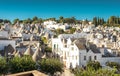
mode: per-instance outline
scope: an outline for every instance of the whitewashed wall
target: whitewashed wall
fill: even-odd
[[[13,40],[0,40],[0,50],[4,50],[4,47],[9,45],[10,43],[15,50],[15,41]]]
[[[30,37],[34,34],[24,34],[26,33],[22,34],[23,39],[30,39]]]
[[[115,62],[120,63],[120,57],[102,57],[102,58],[97,61],[99,61],[101,65],[105,65],[105,63],[109,61],[110,62]]]
[[[9,38],[9,35],[7,31],[0,31],[0,37],[5,38]]]

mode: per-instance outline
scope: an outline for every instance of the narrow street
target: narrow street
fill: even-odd
[[[60,76],[75,76],[75,75],[71,73],[69,69],[64,69],[64,71],[62,75]]]

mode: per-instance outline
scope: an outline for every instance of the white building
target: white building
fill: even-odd
[[[4,47],[10,45],[8,44],[12,45],[12,46],[15,50],[15,41],[10,39],[9,40],[9,36],[8,31],[0,31],[0,50],[4,50]]]
[[[71,26],[67,24],[58,23],[54,21],[48,20],[50,21],[45,21],[43,24],[47,27],[45,28],[52,29],[63,29],[64,31]]]
[[[9,36],[8,31],[0,31],[0,38],[9,38]]]
[[[48,20],[50,21],[44,21],[44,23],[42,24],[47,25],[52,25],[57,23],[54,21]]]
[[[12,45],[12,46],[15,50],[15,41],[13,40],[0,38],[0,50],[4,50],[5,46],[8,46],[9,44]]]
[[[101,65],[103,65],[104,66],[106,62],[110,61],[111,62],[116,62],[120,63],[120,57],[113,57],[113,55],[111,55],[108,51],[107,53],[105,52],[106,50],[106,48],[102,47],[98,48],[95,44],[87,42],[85,37],[83,38],[84,37],[80,38],[82,37],[80,36],[81,37],[77,36],[78,38],[74,38],[77,37],[73,35],[68,36],[69,34],[65,36],[65,34],[63,35],[61,35],[57,38],[53,38],[52,41],[52,51],[59,55],[62,59],[63,62],[66,67],[67,68],[71,68],[69,67],[75,68],[77,66],[86,66],[87,62],[92,60],[93,61],[99,61]],[[107,55],[105,55],[106,53]]]

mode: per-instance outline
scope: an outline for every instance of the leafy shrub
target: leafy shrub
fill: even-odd
[[[7,73],[8,67],[5,59],[4,58],[0,58],[0,74],[4,74]]]
[[[76,30],[76,28],[70,28],[70,33],[72,33],[73,34]]]
[[[50,47],[45,47],[45,52],[52,52],[52,48]]]
[[[63,64],[57,59],[43,59],[38,62],[40,66],[41,71],[48,73],[53,74],[58,71],[61,72],[63,71]]]
[[[112,68],[116,68],[119,69],[120,68],[120,64],[116,62],[106,62],[106,65]]]
[[[110,70],[106,69],[102,69],[100,63],[97,61],[92,61],[88,62],[88,63],[86,68],[88,69],[79,68],[75,68],[72,72],[76,75],[74,76],[115,76],[115,73],[116,69]]]
[[[46,41],[48,41],[46,37],[41,37],[42,43],[44,44],[48,42]]]
[[[76,75],[74,76],[114,76],[115,74],[114,75],[115,71],[116,70],[111,70],[103,69],[99,68],[101,69],[96,70],[90,67],[87,67],[86,71],[85,69],[78,68],[80,69],[75,69],[73,73]]]
[[[89,67],[96,70],[100,68],[101,68],[101,66],[99,62],[97,61],[91,61],[87,63],[87,67]]]
[[[30,56],[25,56],[21,58],[17,57],[14,57],[14,58],[10,60],[9,64],[11,68],[10,69],[11,73],[23,72],[26,71],[35,70],[36,68],[35,67],[35,63]]]

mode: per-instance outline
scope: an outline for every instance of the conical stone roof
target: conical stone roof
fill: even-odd
[[[44,58],[42,59],[46,58],[46,53],[40,58]]]
[[[15,55],[17,53],[16,49],[12,54],[13,55]]]
[[[24,55],[28,55],[32,56],[34,52],[32,50],[30,45],[24,53]]]
[[[22,55],[18,50],[17,53],[16,52],[15,57],[22,57]]]
[[[5,47],[5,52],[10,53],[12,54],[15,50],[10,43],[9,45]]]
[[[39,60],[41,57],[41,52],[39,48],[37,48],[37,49],[34,53],[32,57],[33,61],[35,61],[35,62]]]

